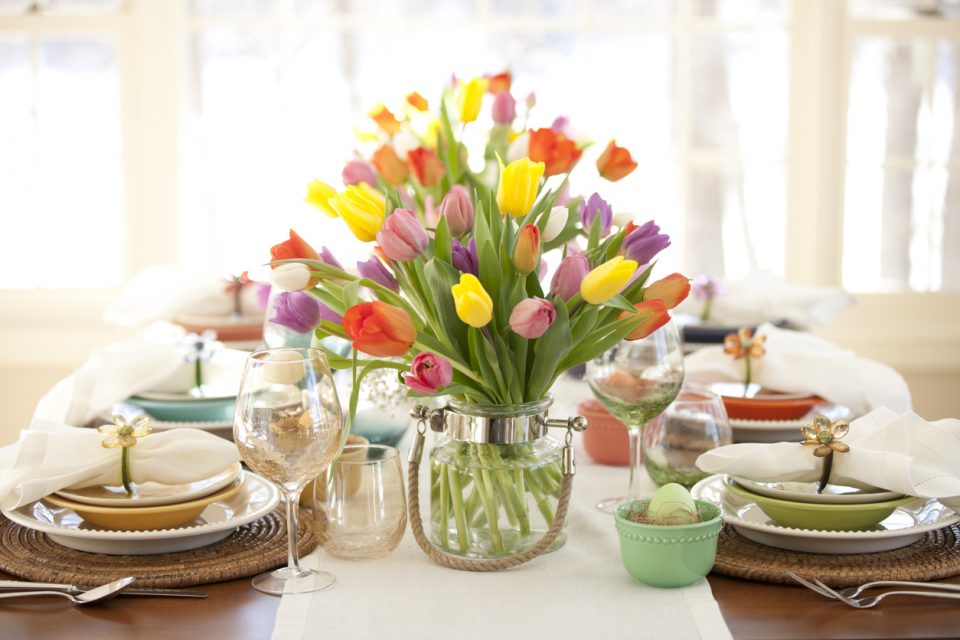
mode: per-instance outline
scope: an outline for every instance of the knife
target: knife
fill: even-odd
[[[82,593],[87,590],[75,585],[51,583],[45,583],[18,581],[0,580],[0,592],[12,590],[54,590],[72,594]],[[150,596],[196,598],[206,598],[207,594],[203,592],[180,589],[160,588],[129,588],[122,591],[117,595],[126,596]]]

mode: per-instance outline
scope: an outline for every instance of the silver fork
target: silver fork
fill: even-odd
[[[819,593],[826,594],[830,594],[845,603],[852,607],[861,609],[872,608],[888,596],[899,595],[909,595],[923,597],[928,597],[960,600],[960,593],[948,593],[940,591],[892,591],[883,593],[876,596],[856,599],[847,597],[832,589],[820,581],[815,579],[814,582],[823,590]]]
[[[855,598],[868,589],[879,587],[910,587],[948,592],[960,592],[960,585],[944,583],[915,582],[905,581],[874,581],[855,587],[840,589],[832,589],[816,579],[816,582],[824,586],[821,588],[812,583],[789,571],[784,571],[787,575],[814,591],[831,598],[837,598],[833,594],[834,592],[848,598]],[[824,589],[830,589],[830,592],[824,591]]]

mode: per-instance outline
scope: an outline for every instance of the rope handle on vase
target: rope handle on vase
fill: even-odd
[[[567,431],[562,452],[562,480],[558,502],[553,523],[544,535],[531,547],[524,551],[496,558],[484,559],[471,559],[443,551],[434,546],[424,532],[419,503],[419,472],[424,446],[427,420],[433,420],[438,413],[428,411],[426,407],[416,406],[411,413],[418,421],[416,434],[408,456],[408,506],[411,528],[418,544],[425,554],[441,566],[464,571],[497,571],[519,566],[537,557],[547,550],[563,530],[568,509],[576,466],[572,441],[574,430],[582,431],[586,426],[586,421],[580,416],[563,421],[551,420],[550,426],[566,425]]]

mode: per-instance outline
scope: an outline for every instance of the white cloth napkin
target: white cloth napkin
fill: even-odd
[[[752,360],[752,380],[765,388],[782,392],[815,394],[830,402],[846,406],[856,415],[864,415],[873,409],[885,406],[898,414],[912,409],[910,391],[903,378],[892,368],[875,361],[863,358],[824,339],[808,333],[781,329],[769,324],[762,324],[756,334],[766,336],[766,354],[762,358]],[[737,360],[723,352],[722,345],[701,348],[685,358],[685,376],[688,381],[704,385],[715,382],[744,381],[744,359]]]
[[[22,430],[20,442],[0,449],[0,510],[9,510],[30,503],[61,489],[103,485],[117,486],[121,483],[121,448],[104,448],[101,443],[109,436],[92,429],[76,428],[44,420],[36,420],[29,430]],[[239,459],[238,450],[233,443],[206,432],[194,429],[178,429],[164,432],[155,432],[139,439],[129,451],[129,465],[132,481],[136,483],[153,482],[164,484],[183,484],[207,478],[221,471]]]
[[[960,420],[946,419],[930,422],[911,412],[899,415],[887,409],[879,409],[851,422],[849,433],[841,440],[849,445],[850,451],[834,455],[831,483],[854,486],[875,487],[915,496],[940,499],[954,508],[960,505],[960,463]],[[815,482],[820,478],[823,460],[813,455],[814,446],[797,443],[781,442],[772,444],[746,443],[724,446],[704,453],[697,459],[697,467],[708,473],[741,476],[755,481],[768,482],[792,481]]]
[[[843,290],[838,288],[804,286],[790,283],[775,275],[764,272],[756,272],[740,280],[729,283],[727,292],[714,298],[710,319],[710,323],[722,326],[754,326],[760,323],[786,320],[795,326],[805,328],[827,324],[855,302],[855,298]],[[704,303],[691,294],[678,308],[679,312],[699,317]]]

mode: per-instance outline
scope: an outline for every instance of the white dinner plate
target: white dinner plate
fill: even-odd
[[[796,551],[826,554],[851,554],[881,552],[905,547],[922,538],[924,533],[960,522],[960,515],[937,500],[920,498],[898,508],[875,528],[864,531],[831,531],[798,529],[777,525],[753,502],[726,491],[721,475],[712,475],[698,482],[691,491],[694,498],[708,501],[721,507],[725,522],[730,524],[743,536],[753,541],[773,547]]]
[[[746,490],[779,500],[790,500],[794,502],[804,502],[816,504],[868,504],[872,502],[884,502],[888,500],[896,500],[903,497],[902,493],[875,488],[867,489],[831,484],[826,485],[824,493],[817,493],[817,482],[756,482],[735,475],[730,478]]]
[[[811,424],[812,419],[806,418],[788,420],[762,420],[730,419],[729,423],[733,433],[734,442],[738,443],[749,442],[770,443],[777,442],[797,442],[802,441],[801,428]],[[815,409],[832,420],[843,419],[850,421],[854,416],[848,408],[842,405],[820,405]]]
[[[3,513],[8,518],[19,525],[45,533],[55,542],[64,546],[82,551],[115,555],[143,555],[180,552],[208,545],[226,538],[238,527],[258,519],[273,510],[279,502],[281,496],[275,486],[260,476],[247,471],[243,475],[242,489],[228,499],[212,503],[191,523],[177,528],[147,531],[121,531],[105,530],[89,525],[71,509],[53,506],[42,500]]]
[[[150,482],[134,485],[134,492],[131,497],[122,486],[93,486],[80,489],[62,489],[56,494],[73,501],[92,505],[112,507],[144,507],[174,504],[197,499],[210,495],[226,487],[238,477],[242,470],[241,462],[235,463],[209,478],[190,483],[171,485]]]

